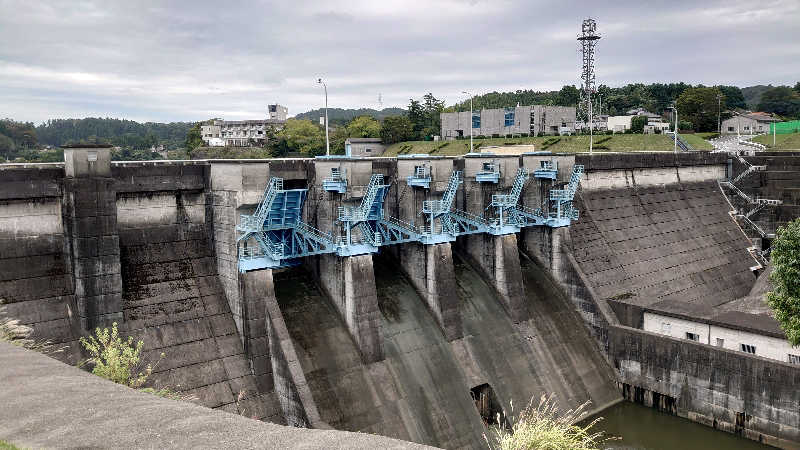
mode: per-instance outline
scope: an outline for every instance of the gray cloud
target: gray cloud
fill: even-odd
[[[0,99],[0,115],[37,122],[54,117],[106,116],[158,121],[197,120],[215,116],[230,119],[262,117],[267,103],[279,102],[296,114],[322,105],[322,91],[315,81],[319,75],[328,80],[330,107],[376,107],[379,92],[385,106],[406,106],[409,97],[418,97],[429,91],[451,103],[464,99],[463,90],[478,93],[529,88],[547,90],[578,83],[580,58],[575,38],[581,20],[589,14],[596,19],[602,37],[597,49],[597,82],[614,86],[632,82],[660,82],[681,81],[710,84],[793,84],[800,79],[800,4],[795,0],[753,1],[619,1],[610,5],[592,2],[501,0],[382,1],[370,0],[333,1],[129,2],[115,1],[49,2],[0,0]]]

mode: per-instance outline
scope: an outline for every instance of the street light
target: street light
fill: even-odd
[[[470,153],[473,153],[473,136],[472,115],[474,112],[473,107],[473,95],[466,91],[462,91],[463,94],[466,94],[470,96],[470,122],[469,120],[470,128]]]
[[[326,148],[326,156],[330,156],[329,140],[328,125],[328,105],[327,88],[326,83],[321,79],[323,78],[318,78],[318,84],[322,84],[324,89],[325,95],[325,126]]]
[[[674,152],[677,153],[677,149],[678,129],[678,117],[677,108],[674,106],[670,107],[669,108],[673,110],[674,114],[674,132],[673,136],[674,142]]]

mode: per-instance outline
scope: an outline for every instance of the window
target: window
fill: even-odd
[[[756,347],[751,345],[745,344],[741,344],[741,351],[752,354],[755,354],[756,352]]]
[[[686,339],[694,341],[699,342],[699,334],[688,332],[686,332]]]
[[[716,338],[716,346],[719,347],[723,347],[724,345],[724,339],[720,338]]]
[[[735,131],[734,128],[735,127],[728,127],[728,131],[731,132]]]
[[[514,126],[515,122],[515,113],[513,109],[507,109],[505,110],[504,121],[504,126],[507,127]]]
[[[372,151],[371,148],[365,148],[365,152],[368,153]]]
[[[670,334],[670,330],[671,328],[670,323],[666,322],[662,322],[661,325],[661,332],[664,334]]]
[[[472,115],[472,128],[480,128],[481,126],[481,118],[480,113],[477,113],[473,112]]]
[[[792,364],[800,364],[800,356],[791,354],[788,354],[788,362]]]

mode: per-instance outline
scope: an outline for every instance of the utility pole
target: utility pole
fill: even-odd
[[[720,122],[721,114],[721,94],[717,94],[718,104],[718,134],[721,134],[721,120]]]
[[[470,123],[469,121],[470,127],[470,153],[473,153],[473,133],[472,118],[472,114],[474,114],[473,103],[473,97],[471,93],[464,91],[461,93],[466,94],[470,96]]]
[[[321,79],[323,78],[318,78],[318,83],[323,85],[324,89],[325,97],[325,127],[326,149],[326,156],[330,156],[329,138],[328,123],[328,103],[327,88],[326,83]]]

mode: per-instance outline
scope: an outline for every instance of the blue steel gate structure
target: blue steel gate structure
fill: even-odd
[[[271,178],[254,213],[240,216],[240,223],[236,226],[239,267],[240,272],[269,268],[287,267],[298,264],[301,257],[325,254],[348,256],[377,252],[380,247],[409,242],[419,242],[427,245],[455,241],[458,236],[482,233],[501,235],[519,232],[522,228],[532,226],[563,227],[578,219],[578,211],[572,204],[583,173],[583,166],[576,164],[564,189],[550,189],[547,208],[530,209],[518,204],[525,185],[530,178],[526,168],[519,168],[509,194],[493,194],[490,206],[495,211],[491,219],[454,208],[458,188],[462,181],[462,171],[452,172],[445,190],[440,200],[424,200],[421,213],[425,222],[419,227],[384,214],[384,204],[390,188],[380,173],[372,175],[360,205],[353,207],[339,207],[337,221],[343,225],[344,236],[337,236],[317,229],[302,221],[302,213],[308,189],[283,189],[283,179],[275,177]],[[534,172],[534,177],[556,180],[555,162],[542,161],[542,167]]]

